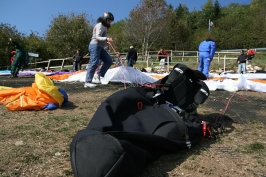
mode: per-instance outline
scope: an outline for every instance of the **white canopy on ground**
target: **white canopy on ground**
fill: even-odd
[[[250,73],[244,74],[228,73],[223,73],[219,74],[211,73],[209,75],[210,78],[221,78],[236,79],[240,78],[242,76],[246,79],[266,79],[266,74],[264,73]]]
[[[204,81],[208,86],[211,91],[219,89],[230,91],[234,91],[247,90],[261,92],[266,92],[266,73],[250,73],[244,74],[228,73],[224,73],[218,74],[210,73],[210,79],[205,81]],[[107,72],[105,76],[102,80],[103,84],[107,84],[110,82],[133,83],[137,84],[152,83],[156,81],[160,78],[166,77],[167,73],[162,74],[142,72],[131,67],[121,66],[116,68],[110,69]],[[70,76],[64,80],[58,80],[58,82],[85,82],[85,79],[87,71],[77,73]],[[24,71],[19,74],[36,74],[38,71]],[[0,75],[10,74],[10,71],[4,70],[6,71],[0,71]],[[53,72],[42,72],[46,75],[53,75]],[[256,83],[253,79],[257,79]]]
[[[259,80],[266,79],[266,74],[255,73],[253,74],[225,74],[219,75],[214,74],[210,75],[213,79],[208,80],[204,81],[207,85],[211,91],[213,91],[219,89],[230,91],[234,91],[247,90],[261,92],[266,92],[266,84],[262,82],[256,82],[251,80],[253,79],[257,79]],[[220,78],[224,79],[222,80],[218,79]]]
[[[116,68],[110,69],[108,70],[105,76],[102,80],[102,84],[107,84],[110,82],[115,82],[132,83],[142,84],[147,83],[152,83],[158,80],[146,74],[145,73],[131,67],[121,66]]]
[[[158,80],[142,72],[131,67],[122,66],[114,68],[110,69],[109,69],[105,75],[105,77],[101,79],[102,84],[107,84],[110,82],[133,83],[140,84],[148,83],[152,83]],[[72,81],[85,82],[86,72],[82,72],[73,75],[66,79],[61,81],[62,82],[68,82]]]

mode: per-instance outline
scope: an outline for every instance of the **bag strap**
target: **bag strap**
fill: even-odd
[[[185,111],[179,107],[177,106],[175,106],[171,103],[166,101],[166,105],[168,106],[180,116],[183,121],[185,125],[184,128],[185,126],[185,131],[184,129],[185,134],[186,144],[189,149],[191,148],[191,142],[189,138],[188,132],[187,123],[185,119]]]

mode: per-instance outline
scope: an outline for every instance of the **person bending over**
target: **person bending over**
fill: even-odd
[[[207,39],[203,41],[202,41],[199,46],[198,48],[199,54],[198,63],[199,61],[198,70],[204,73],[207,78],[209,78],[209,69],[215,53],[216,49],[216,43],[211,39]]]

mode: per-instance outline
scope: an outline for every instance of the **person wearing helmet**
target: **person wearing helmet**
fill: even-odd
[[[105,12],[101,18],[100,16],[97,20],[97,24],[94,26],[93,33],[89,46],[90,58],[89,64],[87,70],[87,71],[84,88],[88,88],[86,87],[92,88],[96,87],[96,83],[101,83],[100,80],[105,74],[112,64],[112,60],[113,61],[111,57],[105,49],[105,46],[106,48],[108,42],[113,42],[112,38],[107,37],[107,29],[111,27],[111,23],[114,21],[114,17],[112,13],[108,12]],[[96,70],[98,66],[99,60],[102,60],[103,64],[98,73],[95,73]]]

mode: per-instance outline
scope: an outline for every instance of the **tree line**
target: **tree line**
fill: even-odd
[[[174,8],[171,4],[167,4],[165,0],[140,0],[138,4],[132,8],[128,17],[122,20],[113,23],[111,27],[108,31],[108,35],[114,39],[114,43],[121,53],[127,52],[131,44],[132,46],[144,55],[149,51],[157,51],[161,48],[168,50],[178,50],[193,51],[197,50],[199,44],[203,39],[211,38],[216,41],[218,50],[254,48],[264,47],[266,43],[266,0],[253,0],[250,4],[244,5],[242,4],[232,3],[224,7],[221,6],[218,0],[207,0],[200,10],[189,11],[188,7],[184,3]],[[29,35],[22,33],[13,25],[0,23],[0,45],[1,67],[10,65],[11,50],[13,50],[13,46],[7,46],[8,40],[11,37],[19,42],[26,51],[40,54],[36,61],[41,61],[56,58],[64,58],[73,56],[76,50],[80,49],[85,55],[88,51],[88,45],[92,35],[92,31],[97,19],[92,19],[87,13],[76,13],[72,12],[68,14],[60,14],[52,19],[48,29],[42,37],[38,32],[33,32]],[[215,25],[210,32],[209,28],[209,19]],[[120,12],[112,12],[114,15]]]

